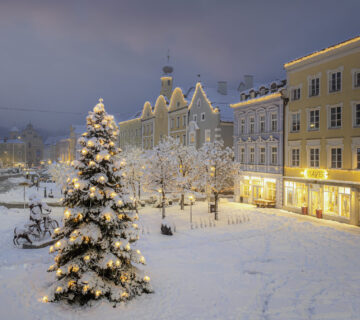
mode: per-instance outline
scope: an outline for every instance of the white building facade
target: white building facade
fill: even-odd
[[[234,142],[235,160],[239,165],[239,172],[235,179],[234,193],[235,201],[253,204],[263,201],[274,204],[278,208],[282,207],[283,195],[283,137],[284,101],[282,92],[286,83],[285,81],[271,83],[270,87],[261,86],[257,91],[253,89],[247,92],[241,93],[241,102],[231,105],[234,110]]]

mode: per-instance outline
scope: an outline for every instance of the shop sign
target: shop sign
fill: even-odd
[[[326,179],[328,178],[328,174],[327,170],[323,169],[306,169],[301,173],[303,174],[305,178],[312,179],[317,179],[321,180],[322,179]]]

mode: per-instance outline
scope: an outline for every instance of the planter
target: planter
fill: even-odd
[[[308,207],[301,207],[301,213],[304,215],[308,215]]]
[[[320,219],[322,219],[322,210],[321,209],[317,209],[316,212],[316,217]]]

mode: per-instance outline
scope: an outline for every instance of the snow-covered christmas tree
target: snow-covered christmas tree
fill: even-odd
[[[143,293],[148,293],[152,291],[149,277],[143,274],[136,264],[145,264],[145,260],[140,251],[134,248],[133,244],[138,238],[137,214],[129,211],[132,206],[132,201],[128,195],[124,194],[122,180],[123,169],[124,163],[118,160],[117,154],[122,151],[115,146],[118,130],[113,116],[107,114],[101,99],[87,118],[87,130],[79,140],[82,147],[80,159],[72,164],[77,174],[68,178],[67,185],[64,189],[64,226],[55,232],[61,239],[50,248],[50,252],[56,252],[55,263],[48,270],[55,272],[57,279],[52,286],[50,294],[44,297],[42,301],[54,301],[65,300],[71,303],[84,304],[93,299],[107,298],[111,302],[125,301]]]

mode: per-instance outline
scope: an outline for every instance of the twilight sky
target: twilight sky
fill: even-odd
[[[112,1],[104,0],[93,1],[69,0],[56,1],[14,0],[0,0],[0,107],[9,110],[1,110],[0,127],[17,126],[21,128],[30,121],[37,127],[56,133],[67,132],[70,124],[84,124],[86,112],[94,106],[100,96],[104,98],[105,107],[120,120],[140,109],[146,100],[153,101],[159,92],[161,69],[166,62],[166,51],[170,48],[170,62],[174,69],[174,80],[176,85],[186,89],[195,83],[197,74],[201,74],[202,81],[214,87],[218,80],[227,80],[232,87],[237,87],[244,74],[254,74],[256,82],[265,82],[285,77],[283,63],[308,53],[342,41],[360,34],[359,12],[360,0],[261,0],[177,0]],[[42,110],[47,112],[19,111],[14,109]]]

